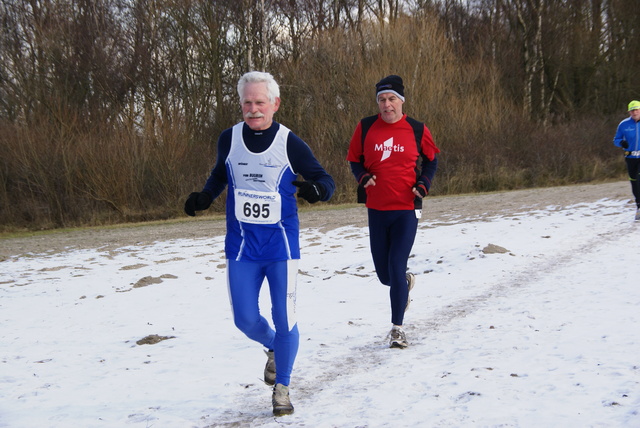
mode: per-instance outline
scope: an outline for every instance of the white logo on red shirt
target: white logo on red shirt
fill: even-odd
[[[392,137],[380,144],[374,144],[374,151],[378,152],[380,151],[384,152],[382,154],[381,162],[385,160],[390,157],[392,152],[404,152],[404,146],[398,145],[393,145],[393,137]]]

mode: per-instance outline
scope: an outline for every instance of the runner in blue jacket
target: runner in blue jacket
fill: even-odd
[[[630,182],[637,209],[635,217],[636,221],[640,220],[640,101],[634,100],[628,104],[629,117],[619,123],[613,142],[615,146],[623,148]]]
[[[244,121],[222,132],[218,140],[217,161],[202,191],[192,193],[185,203],[185,212],[192,217],[196,211],[207,209],[228,185],[226,211],[227,232],[225,242],[228,287],[235,325],[251,339],[260,343],[266,348],[267,358],[264,374],[266,384],[274,385],[272,399],[273,413],[277,416],[293,413],[294,409],[289,398],[290,378],[299,343],[299,334],[296,319],[296,279],[300,255],[299,238],[299,223],[295,194],[311,203],[328,200],[335,191],[334,181],[316,159],[308,145],[284,126],[274,121],[273,116],[280,106],[279,86],[269,73],[251,72],[242,76],[238,83],[238,88]],[[274,329],[260,313],[258,301],[260,289],[265,277],[269,285]],[[306,181],[297,181],[299,173]]]

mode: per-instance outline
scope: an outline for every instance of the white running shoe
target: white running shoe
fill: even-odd
[[[272,401],[273,407],[273,414],[276,416],[281,416],[291,414],[294,412],[294,408],[290,401],[289,392],[289,387],[279,383],[274,386],[273,391]]]
[[[276,375],[276,370],[274,354],[273,349],[268,351],[264,351],[267,356],[267,362],[265,366],[264,373],[264,382],[267,384],[272,386],[275,385]]]
[[[409,294],[415,285],[415,277],[412,273],[407,273],[406,275],[406,279],[407,279]],[[405,313],[408,310],[411,300],[410,296],[408,293],[407,301],[405,309]]]
[[[398,348],[403,349],[408,346],[408,342],[405,334],[401,327],[393,326],[393,327],[389,334],[390,338],[390,348]]]

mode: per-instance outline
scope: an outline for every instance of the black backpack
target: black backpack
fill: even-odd
[[[421,148],[421,144],[424,128],[424,124],[412,118],[407,116],[406,119],[413,129],[418,152],[419,156],[416,162],[416,166],[415,170],[416,176],[416,180],[419,178],[421,158],[422,153]],[[361,120],[361,126],[362,134],[361,139],[362,149],[362,153],[364,153],[364,144],[367,132],[378,117],[378,115],[374,115],[372,116],[366,117]],[[362,185],[359,185],[357,189],[357,203],[366,203],[366,191]],[[416,197],[414,200],[415,209],[421,209],[422,205],[422,198]],[[360,157],[360,161],[364,166],[364,154]]]

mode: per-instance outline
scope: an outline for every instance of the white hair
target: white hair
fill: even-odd
[[[237,85],[237,89],[241,104],[243,101],[243,96],[245,85],[248,83],[265,83],[266,85],[269,101],[275,104],[276,98],[280,98],[280,93],[279,86],[272,75],[266,72],[252,71],[244,74],[239,80]]]

